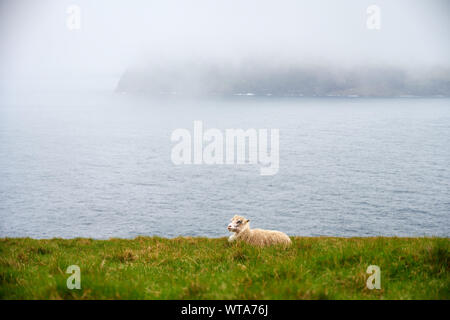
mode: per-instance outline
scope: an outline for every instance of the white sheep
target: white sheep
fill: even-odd
[[[243,241],[253,245],[263,246],[279,244],[286,245],[291,245],[291,240],[286,234],[279,231],[268,230],[258,229],[250,229],[249,220],[241,216],[235,215],[231,220],[231,222],[228,226],[228,231],[235,233],[228,238],[228,242],[239,241]]]

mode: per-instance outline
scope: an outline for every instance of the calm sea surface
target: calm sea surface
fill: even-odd
[[[78,97],[74,95],[20,98],[0,100],[0,237],[66,238],[79,237],[98,238],[148,236],[228,236],[226,227],[233,214],[240,214],[250,218],[252,227],[279,229],[291,235],[308,236],[450,236],[450,99],[334,99],[236,97],[228,99],[192,100],[170,98],[157,100],[126,95],[112,94]],[[256,165],[173,165],[170,155],[173,144],[169,136],[177,127],[193,131],[193,120],[202,120],[205,129],[250,128],[278,128],[280,132],[280,170],[275,176],[261,176]]]

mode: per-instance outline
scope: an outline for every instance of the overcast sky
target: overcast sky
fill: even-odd
[[[163,57],[166,62],[192,57],[198,57],[218,63],[243,59],[267,59],[308,63],[312,61],[325,61],[332,64],[350,66],[356,64],[385,63],[411,68],[419,66],[449,66],[450,48],[450,0],[395,0],[379,1],[349,0],[335,1],[331,0],[307,1],[228,0],[224,1],[194,0],[187,1],[163,0],[157,1],[141,0],[50,0],[0,0],[0,85],[4,88],[34,87],[45,86],[71,87],[79,85],[88,88],[91,83],[105,82],[108,86],[112,79],[117,79],[128,67],[150,59]],[[374,3],[381,9],[381,30],[369,30],[366,25],[367,15],[366,8]],[[65,11],[72,3],[81,9],[81,30],[70,30],[66,25],[69,14]]]

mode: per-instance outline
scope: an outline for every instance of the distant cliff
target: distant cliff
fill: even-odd
[[[450,70],[437,68],[409,71],[394,67],[378,66],[346,68],[332,68],[324,66],[287,66],[252,63],[237,65],[211,65],[199,63],[175,63],[163,65],[154,64],[143,67],[133,67],[126,71],[119,81],[117,88],[117,92],[143,92],[158,95],[266,95],[283,96],[351,96],[374,97],[419,96],[450,96]]]

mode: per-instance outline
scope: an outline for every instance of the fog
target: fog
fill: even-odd
[[[251,62],[260,73],[267,69],[272,70],[260,79],[269,77],[277,67],[281,69],[306,70],[314,74],[314,68],[330,70],[335,74],[349,74],[362,68],[372,74],[375,65],[381,78],[387,67],[391,78],[399,76],[391,70],[399,70],[399,74],[412,73],[417,78],[426,78],[433,83],[437,69],[441,90],[427,91],[439,94],[448,90],[448,74],[450,51],[450,2],[443,0],[410,0],[382,1],[348,0],[295,1],[239,0],[218,1],[196,0],[192,1],[84,0],[62,1],[0,0],[0,85],[2,92],[41,91],[69,91],[116,90],[122,76],[138,71],[152,73],[154,65],[159,68],[159,79],[170,70],[190,74],[198,71],[190,66],[202,65],[206,68],[233,69],[233,75],[220,76],[217,81],[239,78],[240,70]],[[380,8],[380,30],[367,28],[367,8],[374,4]],[[79,29],[68,29],[67,22],[70,14],[66,10],[71,4],[81,8]],[[130,91],[137,86],[148,86],[147,82],[129,86]],[[177,78],[176,73],[168,80]],[[406,82],[411,83],[408,74]],[[250,78],[259,78],[253,74]]]

